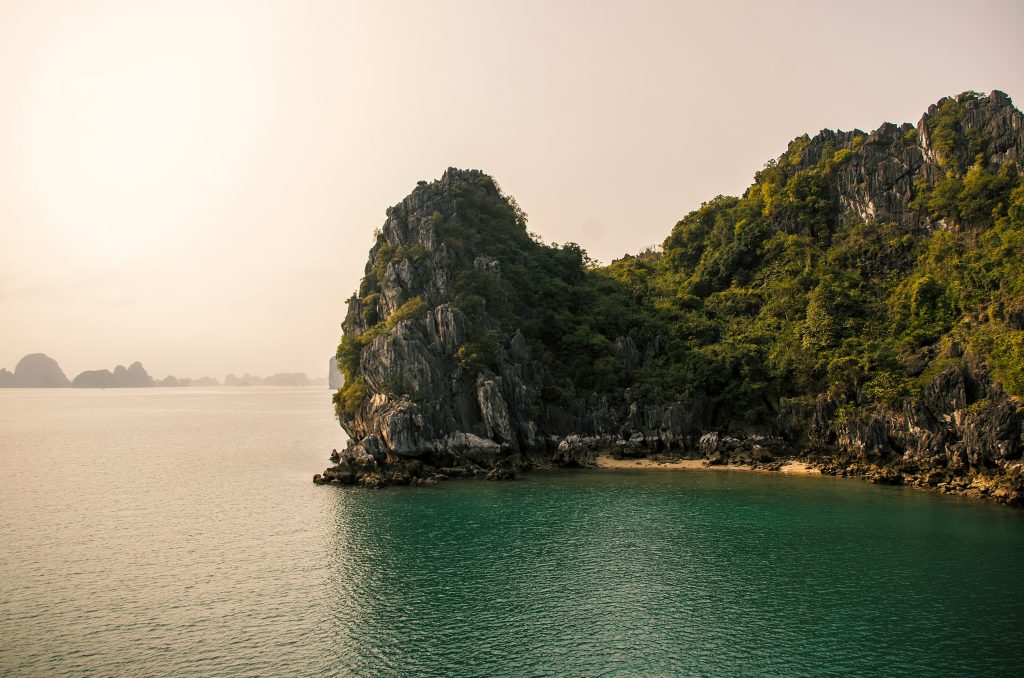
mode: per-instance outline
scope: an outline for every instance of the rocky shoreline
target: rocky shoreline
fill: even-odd
[[[454,479],[514,480],[518,474],[535,470],[581,469],[680,470],[729,470],[780,473],[816,474],[864,480],[876,484],[911,487],[939,493],[991,501],[1013,507],[1024,507],[1024,461],[1009,462],[997,469],[985,470],[966,469],[959,472],[941,468],[924,468],[892,462],[880,464],[836,454],[813,452],[800,454],[788,451],[773,455],[763,445],[757,444],[725,454],[716,449],[706,456],[700,454],[687,456],[676,453],[623,453],[623,446],[607,447],[607,440],[570,436],[558,444],[563,453],[560,457],[529,455],[514,455],[490,466],[469,462],[453,466],[439,466],[423,460],[402,458],[378,459],[371,455],[333,450],[330,459],[334,465],[313,477],[314,484],[373,488],[432,485]]]
[[[506,479],[533,468],[591,467],[602,453],[629,459],[676,458],[719,466],[778,471],[789,459],[810,464],[824,473],[1021,505],[1024,501],[1024,323],[1024,294],[1016,252],[989,243],[985,261],[963,263],[985,238],[1018,238],[1024,222],[1024,183],[995,207],[981,193],[1003,194],[1024,162],[1024,117],[1003,93],[941,100],[915,125],[884,125],[870,134],[828,132],[795,140],[788,152],[757,175],[748,195],[691,213],[673,229],[662,250],[625,258],[596,274],[579,246],[548,246],[530,236],[523,211],[483,171],[449,168],[438,181],[420,183],[404,200],[387,210],[358,289],[349,299],[337,357],[347,382],[334,398],[336,413],[351,442],[314,481],[340,485],[428,484],[455,477]],[[956,219],[937,213],[946,190],[955,192]],[[968,208],[998,215],[1000,225],[972,214]],[[955,165],[963,177],[946,177]]]

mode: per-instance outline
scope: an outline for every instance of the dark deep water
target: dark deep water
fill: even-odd
[[[365,675],[753,675],[1019,675],[1024,662],[1024,511],[850,480],[726,472],[573,472],[527,475],[512,483],[454,482],[431,488],[373,491],[316,487],[309,481],[344,438],[331,417],[328,391],[315,389],[158,389],[98,390],[0,390],[0,675],[282,675],[327,673]]]

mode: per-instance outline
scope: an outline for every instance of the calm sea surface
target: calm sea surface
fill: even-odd
[[[1024,511],[847,480],[722,472],[578,472],[526,475],[512,483],[454,482],[432,488],[373,491],[313,486],[311,476],[325,467],[328,452],[344,443],[325,390],[232,389],[46,390],[0,390],[0,675],[668,675],[1020,675],[1024,670]]]

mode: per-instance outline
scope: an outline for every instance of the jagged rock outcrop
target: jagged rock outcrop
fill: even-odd
[[[519,219],[518,205],[503,197],[491,178],[479,171],[449,168],[437,182],[421,182],[405,200],[391,208],[370,253],[361,290],[349,300],[339,357],[350,374],[336,401],[340,423],[352,439],[347,449],[331,457],[335,465],[315,478],[320,483],[372,485],[433,482],[444,477],[471,475],[503,479],[532,466],[589,465],[598,453],[632,456],[666,453],[720,463],[744,463],[771,468],[781,458],[800,456],[828,472],[992,497],[1011,504],[1024,501],[1022,465],[1024,408],[994,381],[983,356],[962,351],[917,394],[894,406],[844,400],[824,391],[813,401],[778,398],[764,405],[770,414],[754,421],[725,417],[706,392],[688,391],[655,399],[635,388],[586,388],[565,379],[542,346],[501,309],[515,304],[512,276],[528,248],[514,243],[500,257],[472,244],[474,238],[507,238],[505,232],[487,232],[488,219]],[[981,144],[962,148],[950,144],[933,120],[949,113],[946,99],[933,106],[916,126],[885,124],[873,133],[828,131],[801,141],[799,167],[820,167],[827,157],[837,164],[827,188],[836,219],[891,223],[904,233],[924,233],[949,226],[914,204],[918,193],[944,179],[948,167],[972,153],[989,169],[1024,166],[1024,119],[1003,93],[955,102],[963,134]],[[660,336],[641,344],[631,334],[607,337],[623,384],[663,354]],[[770,218],[773,229],[814,239],[814,222],[782,209]]]
[[[918,184],[932,185],[945,176],[948,164],[956,162],[954,155],[967,153],[969,149],[939,148],[933,141],[930,129],[933,119],[941,114],[944,106],[955,105],[963,107],[959,117],[965,136],[984,140],[984,144],[970,150],[983,156],[987,170],[995,171],[1006,164],[1024,168],[1024,115],[1014,107],[1006,94],[995,90],[987,97],[958,102],[947,97],[931,106],[916,125],[886,123],[867,135],[859,130],[844,132],[824,130],[811,139],[801,158],[801,167],[810,167],[818,163],[823,154],[850,145],[860,136],[858,152],[850,155],[837,174],[836,193],[841,211],[865,221],[894,222],[911,229],[930,225],[920,210],[911,207]]]
[[[629,391],[603,396],[574,397],[562,402],[549,402],[541,394],[555,384],[549,369],[535,358],[523,332],[514,330],[500,338],[491,367],[473,371],[459,355],[470,342],[473,321],[459,308],[451,283],[459,274],[456,257],[436,231],[438,225],[456,217],[456,194],[470,190],[494,195],[494,184],[482,172],[449,169],[438,183],[422,184],[403,202],[390,209],[366,268],[369,275],[380,274],[376,290],[367,295],[378,305],[370,310],[359,297],[353,298],[342,328],[348,336],[367,336],[383,318],[393,317],[411,299],[423,299],[426,310],[421,316],[398,320],[388,331],[375,334],[359,352],[358,372],[367,394],[351,411],[340,410],[340,421],[354,442],[340,457],[344,470],[321,475],[322,482],[339,477],[355,483],[365,474],[369,485],[434,477],[438,469],[475,469],[484,476],[496,467],[513,469],[541,465],[575,465],[591,463],[599,451],[612,450],[625,456],[668,450],[695,454],[709,415],[689,394],[667,404],[645,404]],[[615,342],[625,370],[632,371],[640,366],[641,354],[631,337],[621,337]],[[482,255],[473,258],[469,266],[500,283],[501,262]],[[406,257],[380,266],[381,252],[410,251],[418,247],[419,266]],[[485,317],[483,323],[497,325]]]

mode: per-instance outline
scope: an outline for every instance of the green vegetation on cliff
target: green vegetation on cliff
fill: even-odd
[[[810,401],[825,393],[841,408],[876,404],[896,408],[965,351],[981,356],[1000,385],[1011,395],[1024,396],[1024,184],[1018,166],[984,156],[990,141],[984,130],[965,124],[966,108],[980,96],[969,93],[943,101],[924,123],[938,173],[924,173],[902,205],[899,218],[873,219],[875,206],[851,208],[851,200],[868,192],[863,179],[901,148],[917,148],[923,134],[911,127],[892,129],[890,147],[860,132],[798,137],[781,157],[768,163],[742,197],[718,196],[677,222],[661,247],[598,267],[577,244],[545,245],[528,232],[524,212],[489,179],[483,185],[455,184],[452,214],[434,213],[435,232],[455,261],[454,302],[472,321],[469,337],[455,352],[459,364],[470,373],[491,368],[502,343],[518,329],[553,378],[541,397],[554,403],[589,394],[620,396],[626,387],[649,402],[669,401],[688,393],[702,395],[714,421],[756,426],[774,416],[786,400]],[[388,317],[379,317],[381,284],[390,263],[405,259],[414,270],[425,265],[429,255],[422,246],[394,247],[381,240],[357,296],[362,332],[344,337],[338,355],[348,386],[335,400],[343,411],[354,412],[367,393],[358,365],[362,348],[400,320],[427,313],[423,299],[408,299]]]
[[[435,211],[433,218],[437,235],[451,253],[457,272],[452,282],[455,304],[473,321],[468,342],[459,347],[455,355],[465,368],[473,372],[492,367],[501,337],[520,330],[529,342],[536,358],[553,367],[555,375],[568,387],[600,392],[629,384],[615,351],[614,338],[638,331],[637,320],[643,313],[642,304],[612,279],[600,274],[584,250],[575,243],[547,246],[526,229],[526,216],[512,198],[505,196],[494,180],[486,177],[483,188],[459,184],[451,189],[455,211],[447,220]],[[344,334],[337,355],[348,384],[335,402],[351,412],[365,395],[365,385],[359,380],[358,363],[362,348],[397,322],[410,316],[409,302],[383,320],[375,310],[379,300],[379,284],[389,263],[406,257],[414,266],[423,263],[424,251],[418,247],[393,247],[385,242],[378,248],[361,286],[362,319],[371,326],[358,335]],[[548,394],[563,399],[569,392],[554,386]],[[416,312],[424,311],[421,300],[416,300]]]
[[[977,150],[983,142],[962,133],[956,115],[966,94],[941,105],[936,143],[947,174],[934,187],[920,186],[912,207],[923,212],[919,227],[852,219],[840,212],[836,171],[858,153],[865,137],[854,134],[840,149],[823,142],[815,163],[806,163],[807,137],[796,140],[779,160],[768,164],[742,198],[718,197],[678,222],[659,253],[617,260],[602,273],[635,287],[645,304],[659,310],[664,354],[644,365],[636,384],[654,398],[693,388],[719,396],[717,404],[727,418],[763,418],[769,404],[783,397],[810,397],[826,391],[840,402],[894,405],[921,387],[945,359],[967,348],[985,356],[1003,388],[1013,395],[1024,395],[1024,336],[1020,321],[1024,302],[1024,184],[1016,167],[1004,164],[993,173],[980,153],[966,170],[957,149]]]

